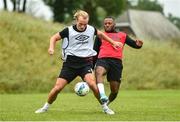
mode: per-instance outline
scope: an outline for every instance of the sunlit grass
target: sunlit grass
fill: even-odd
[[[146,121],[176,121],[180,120],[180,104],[179,100],[180,96],[180,90],[153,90],[137,91],[133,90],[127,91],[122,90],[115,101],[111,105],[110,103],[110,107],[114,110],[116,114],[111,116],[103,113],[101,107],[98,103],[95,98],[91,93],[84,97],[80,97],[73,93],[64,93],[60,94],[54,104],[50,108],[48,112],[43,114],[35,114],[34,111],[43,105],[47,98],[47,94],[0,94],[0,120],[11,121],[25,121],[29,120],[34,121],[34,120],[39,121],[77,121],[81,120],[85,121],[89,120],[94,121],[129,121],[127,120]]]

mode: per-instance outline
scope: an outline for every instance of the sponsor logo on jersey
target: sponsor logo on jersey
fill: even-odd
[[[81,35],[75,38],[75,39],[80,41],[84,41],[88,39],[90,37],[86,35]]]

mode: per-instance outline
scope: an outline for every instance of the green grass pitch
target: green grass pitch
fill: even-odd
[[[101,107],[91,92],[86,97],[80,97],[73,93],[63,93],[59,94],[58,98],[51,107],[48,112],[41,114],[35,114],[34,111],[43,105],[46,100],[48,94],[0,94],[0,121],[46,121],[81,121],[79,120],[86,121],[127,121],[131,120],[140,121],[147,121],[145,120],[154,121],[152,120],[161,121],[170,121],[168,120],[176,121],[180,120],[180,90],[143,90],[139,91],[135,90],[121,90],[117,98],[110,106],[115,112],[115,115],[107,115],[103,113]]]

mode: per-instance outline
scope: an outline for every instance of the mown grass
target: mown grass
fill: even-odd
[[[59,73],[62,64],[60,46],[61,44],[58,42],[56,49],[55,55],[51,57],[48,55],[47,51],[49,44],[49,38],[55,33],[61,30],[65,25],[50,22],[46,22],[23,14],[3,12],[1,10],[0,15],[0,93],[19,93],[28,92],[32,93],[43,92],[48,92],[52,87]],[[123,62],[124,66],[122,82],[122,89],[179,89],[180,87],[180,48],[177,44],[178,40],[174,41],[152,41],[144,40],[144,45],[142,49],[138,50],[129,48],[128,46],[125,47],[124,54],[124,58]],[[66,89],[66,91],[72,91],[75,82],[72,82],[69,88]],[[79,81],[81,79],[77,78],[75,81]]]
[[[55,102],[51,107],[47,113],[39,114],[35,114],[34,111],[43,105],[47,98],[47,94],[1,94],[0,97],[0,121],[25,121],[29,120],[34,121],[77,121],[83,120],[84,121],[90,120],[91,121],[128,121],[132,120],[141,121],[176,121],[180,120],[180,104],[179,100],[180,96],[180,90],[139,90],[141,91],[131,90],[127,91],[121,90],[116,100],[109,106],[117,113],[111,116],[103,113],[100,106],[94,97],[91,93],[84,97],[80,97],[72,93],[64,93],[60,94]]]

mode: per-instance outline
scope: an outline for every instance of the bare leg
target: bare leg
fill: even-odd
[[[43,113],[47,111],[51,103],[52,104],[56,99],[58,94],[68,83],[65,79],[61,78],[58,78],[55,85],[54,86],[50,92],[48,98],[47,102],[45,103],[43,107],[35,111],[35,113]]]
[[[104,76],[106,72],[106,69],[105,68],[101,66],[97,66],[95,70],[95,74],[97,83],[103,83],[104,79]]]
[[[99,91],[97,86],[96,83],[94,75],[91,73],[89,73],[85,75],[84,80],[85,81],[86,81],[90,88],[93,92],[95,97],[96,97],[99,102],[100,103],[101,103],[99,99]]]
[[[109,108],[106,103],[102,102],[101,103],[99,91],[98,89],[98,85],[97,87],[96,82],[93,74],[89,73],[87,74],[86,74],[84,79],[88,84],[93,91],[93,92],[95,96],[98,100],[101,105],[103,110],[106,114],[110,114],[111,115],[115,113],[110,109]],[[108,97],[107,100],[108,102]]]
[[[120,82],[116,81],[111,81],[110,84],[111,94],[110,92],[109,99],[109,103],[107,104],[109,104],[113,101],[114,101],[118,94],[119,89],[120,85]]]
[[[100,102],[101,100],[103,110],[105,113],[110,115],[115,114],[113,110],[110,109],[107,105],[109,100],[108,99],[108,98],[105,93],[104,86],[103,81],[104,83],[104,76],[106,73],[107,72],[105,68],[101,66],[97,66],[95,70],[95,74],[96,78],[97,86],[99,90],[100,94]]]
[[[56,84],[54,86],[50,92],[48,97],[48,101],[46,101],[50,104],[52,104],[56,99],[59,92],[68,84],[67,80],[66,80],[62,78],[57,78]]]
[[[108,97],[106,96],[103,82],[104,82],[104,76],[106,73],[106,69],[105,68],[101,66],[97,66],[95,72],[96,79],[98,90],[99,88],[100,98],[101,102],[103,103],[107,103],[108,101]]]

